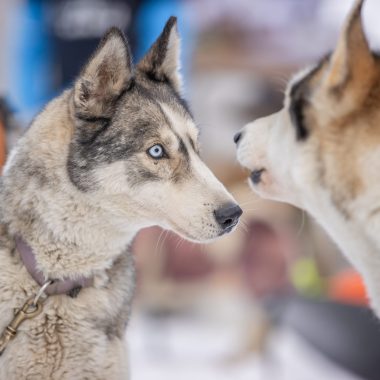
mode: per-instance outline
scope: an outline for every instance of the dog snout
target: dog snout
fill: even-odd
[[[243,134],[243,133],[244,132],[240,131],[238,132],[234,135],[233,139],[236,145],[237,144],[238,144],[241,139],[241,138]]]
[[[233,203],[229,203],[224,205],[218,209],[214,211],[214,215],[217,222],[222,228],[224,232],[228,232],[238,223],[239,219],[242,214],[242,209],[237,204]]]

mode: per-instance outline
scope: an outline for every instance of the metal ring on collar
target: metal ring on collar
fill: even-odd
[[[34,299],[33,304],[35,307],[37,304],[37,303],[42,296],[43,295],[45,295],[45,299],[47,297],[45,293],[46,288],[54,282],[53,280],[48,280],[43,284],[37,293]]]

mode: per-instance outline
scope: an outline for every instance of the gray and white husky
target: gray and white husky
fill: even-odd
[[[181,96],[181,80],[178,73],[180,44],[175,17],[168,21],[162,33],[143,59],[133,68],[127,42],[120,31],[114,27],[107,33],[71,88],[49,103],[37,117],[12,152],[6,165],[0,188],[1,206],[0,245],[0,335],[0,380],[45,379],[101,379],[106,380],[127,379],[129,371],[124,338],[125,328],[129,317],[134,284],[133,262],[128,247],[136,233],[143,227],[157,225],[173,230],[187,239],[204,242],[214,239],[234,229],[242,212],[232,197],[199,158],[198,131],[188,108]],[[40,296],[43,285],[48,298]]]

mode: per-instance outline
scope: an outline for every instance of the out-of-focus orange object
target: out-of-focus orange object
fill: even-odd
[[[5,126],[1,117],[1,114],[0,116],[0,174],[2,171],[2,169],[4,165],[6,157],[6,141]]]
[[[336,301],[352,304],[359,305],[368,305],[368,298],[365,287],[364,283],[360,275],[354,270],[350,269],[342,272],[336,275],[328,281],[328,294],[330,298]]]

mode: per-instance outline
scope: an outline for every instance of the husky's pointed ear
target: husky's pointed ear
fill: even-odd
[[[111,28],[103,37],[97,49],[83,69],[74,86],[74,104],[76,113],[86,118],[107,117],[112,113],[114,103],[127,88],[132,77],[132,66],[130,50],[123,34],[118,28]]]
[[[329,64],[324,81],[325,87],[335,93],[341,94],[350,88],[354,89],[357,95],[359,95],[368,88],[375,72],[375,61],[368,44],[363,27],[361,13],[364,0],[356,0],[353,8],[347,18],[341,33],[335,50],[331,56]]]
[[[172,16],[168,20],[161,34],[152,46],[148,52],[138,65],[139,69],[147,74],[152,79],[163,82],[168,81],[173,86],[176,91],[180,92],[182,85],[181,77],[179,72],[180,66],[180,40],[177,28],[177,18]]]

